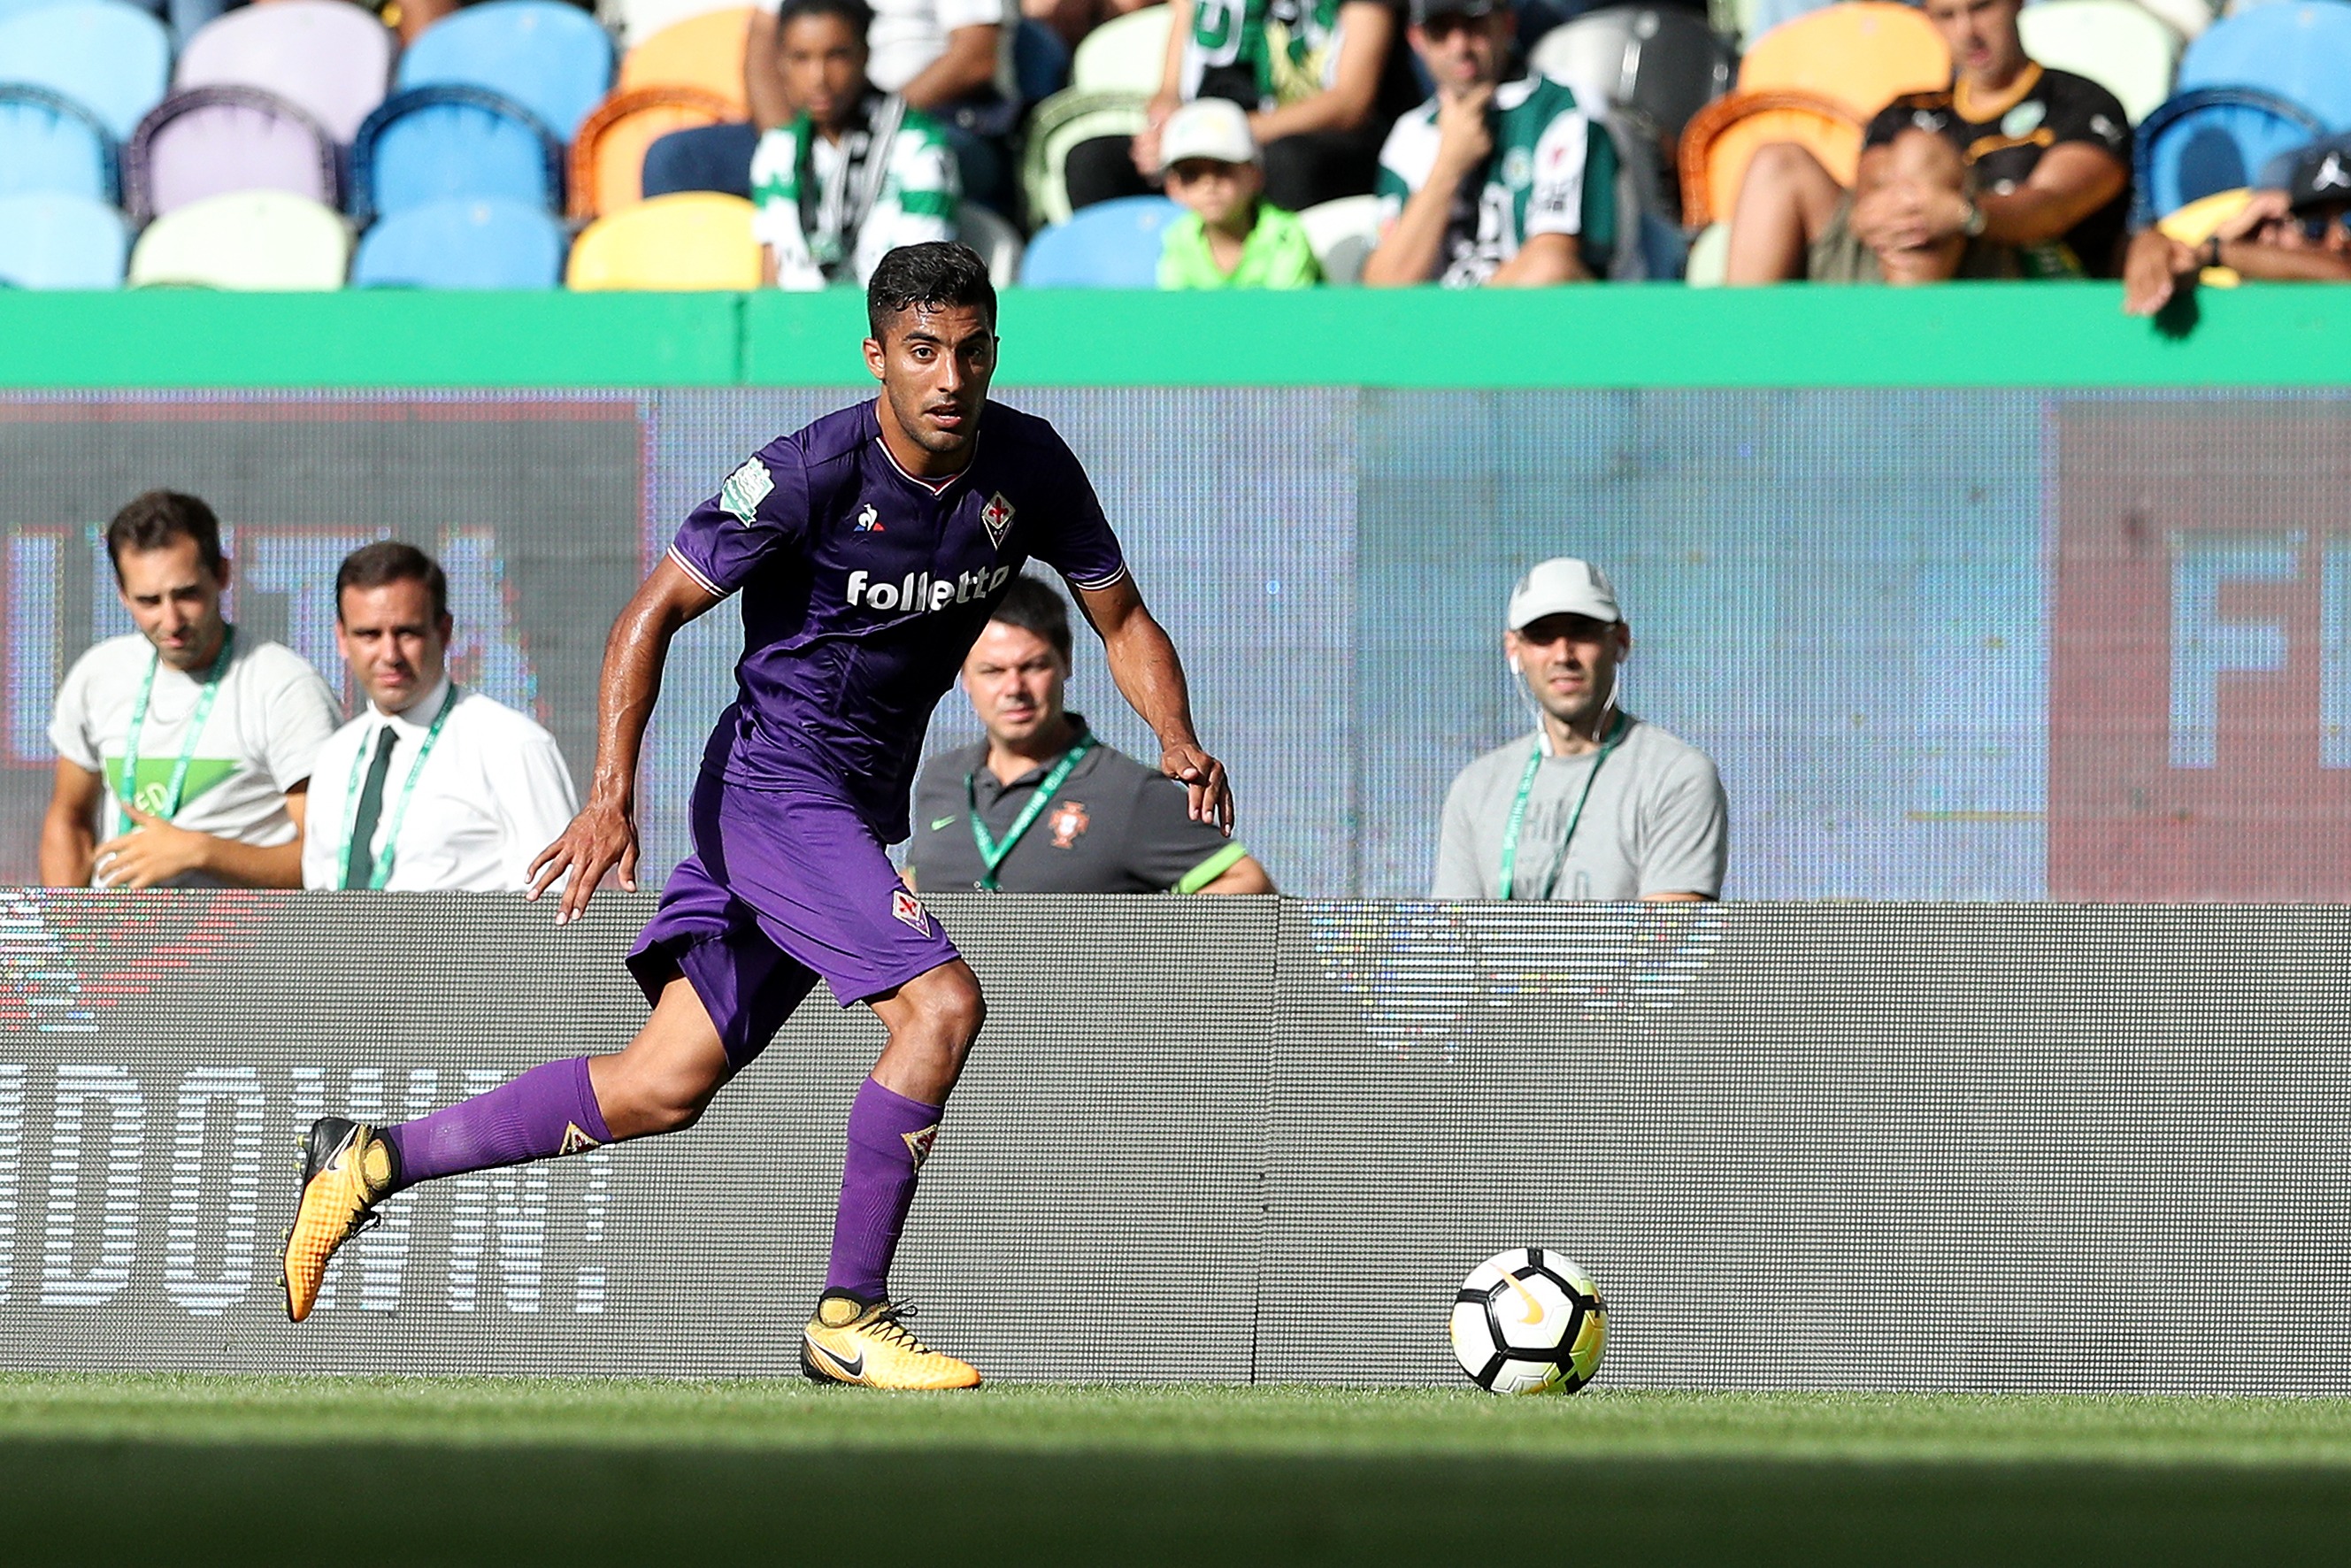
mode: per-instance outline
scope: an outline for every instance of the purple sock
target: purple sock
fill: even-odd
[[[924,1104],[886,1089],[869,1078],[861,1085],[849,1117],[842,1185],[826,1284],[828,1290],[845,1291],[870,1301],[885,1295],[888,1270],[916,1187],[919,1167],[929,1154],[938,1128],[942,1107]]]
[[[612,1141],[590,1083],[587,1057],[545,1063],[491,1091],[409,1123],[383,1128],[382,1134],[395,1155],[397,1186],[403,1187],[433,1178],[585,1151]]]

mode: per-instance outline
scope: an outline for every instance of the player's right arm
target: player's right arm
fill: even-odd
[[[540,852],[530,866],[529,897],[535,900],[559,877],[571,873],[559,899],[556,923],[565,924],[581,915],[605,873],[617,868],[622,887],[634,892],[638,847],[634,816],[634,790],[643,737],[659,692],[669,644],[678,630],[711,609],[724,597],[686,570],[674,553],[665,556],[620,614],[608,638],[600,684],[596,758],[588,800],[558,840]]]
[[[61,757],[56,762],[52,797],[44,818],[39,852],[39,875],[46,886],[87,887],[92,876],[97,810],[105,791],[102,776]]]

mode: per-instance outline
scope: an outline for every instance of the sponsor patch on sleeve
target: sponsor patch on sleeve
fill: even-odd
[[[722,508],[747,528],[753,523],[758,505],[776,487],[773,478],[764,463],[755,456],[747,460],[730,475],[722,486],[719,498]]]

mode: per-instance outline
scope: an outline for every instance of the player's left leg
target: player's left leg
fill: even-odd
[[[849,1116],[841,1189],[825,1289],[803,1334],[802,1370],[813,1379],[901,1388],[955,1388],[977,1385],[980,1375],[967,1364],[925,1347],[906,1329],[888,1293],[888,1275],[924,1164],[939,1132],[944,1108],[985,1018],[984,999],[968,965],[957,956],[868,1001],[890,1034],[871,1076],[861,1085]]]

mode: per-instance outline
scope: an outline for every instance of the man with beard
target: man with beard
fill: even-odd
[[[1458,776],[1447,800],[1432,895],[1438,900],[1544,900],[1704,902],[1719,897],[1727,860],[1727,801],[1713,762],[1695,747],[1623,710],[1617,700],[1621,669],[1632,652],[1631,633],[1607,577],[1584,560],[1561,557],[1540,563],[1516,584],[1508,603],[1505,661],[1537,708],[1537,732],[1479,757]]]

